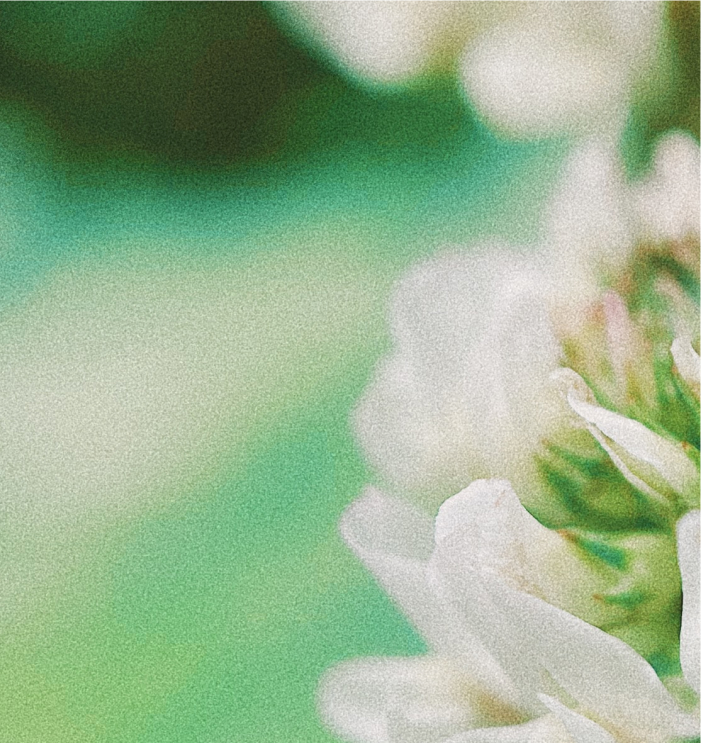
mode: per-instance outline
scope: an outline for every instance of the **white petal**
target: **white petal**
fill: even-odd
[[[385,480],[404,492],[420,493],[429,507],[440,502],[449,493],[460,489],[470,480],[469,468],[459,466],[460,456],[455,453],[456,444],[444,446],[446,430],[455,432],[454,442],[460,442],[460,426],[442,415],[439,395],[428,389],[420,371],[402,354],[395,354],[385,361],[378,370],[371,386],[367,389],[354,414],[354,428],[369,461]]]
[[[370,486],[345,512],[340,523],[340,530],[344,540],[392,598],[396,601],[413,624],[432,646],[441,646],[447,641],[444,632],[452,635],[428,583],[426,575],[426,564],[433,548],[433,527],[431,518],[403,501],[385,495]]]
[[[699,210],[700,196],[699,192],[700,168],[699,147],[691,135],[673,131],[659,142],[655,156],[653,173],[648,179],[634,188],[634,199],[642,237],[658,241],[671,240],[678,241],[689,237],[698,239],[700,215]]]
[[[433,549],[433,522],[427,515],[402,501],[385,495],[373,488],[367,488],[364,495],[352,504],[342,517],[340,528],[345,541],[376,578],[389,595],[395,600],[432,649],[447,654],[474,669],[472,675],[486,686],[500,690],[504,684],[503,673],[478,639],[465,626],[456,610],[443,602],[432,586],[429,577],[428,559]]]
[[[355,427],[370,460],[395,487],[432,492],[436,505],[480,476],[510,476],[532,452],[560,412],[560,405],[551,405],[545,391],[548,373],[558,364],[560,349],[550,325],[544,275],[534,269],[532,260],[496,246],[489,246],[475,255],[444,255],[415,268],[401,284],[396,294],[391,313],[395,349],[358,408]]]
[[[680,447],[652,431],[641,423],[597,405],[591,392],[582,378],[570,369],[560,369],[550,376],[551,383],[555,384],[572,409],[585,423],[589,431],[607,452],[622,474],[637,488],[651,497],[663,502],[670,488],[691,503],[698,503],[699,475],[697,468]]]
[[[444,503],[436,519],[436,543],[444,551],[449,544],[453,550],[451,554],[457,570],[478,570],[487,580],[492,574],[518,590],[533,590],[540,594],[549,584],[551,577],[548,572],[555,552],[557,560],[568,562],[569,548],[562,536],[540,524],[522,505],[508,482],[503,480],[480,480],[473,483],[466,489]],[[575,580],[578,561],[573,556],[565,582]]]
[[[538,687],[538,658],[528,644],[523,644],[522,639],[508,617],[496,605],[486,584],[492,580],[492,576],[479,574],[479,554],[482,524],[481,516],[492,500],[508,493],[510,486],[505,481],[483,480],[472,484],[460,494],[448,500],[440,510],[436,523],[436,546],[431,561],[436,589],[442,591],[445,601],[460,614],[462,624],[478,636],[520,690],[519,701],[533,712],[542,708],[536,697]]]
[[[695,691],[699,694],[700,636],[701,632],[699,616],[700,611],[699,586],[700,512],[696,510],[685,515],[677,524],[678,556],[680,570],[682,579],[683,601],[682,624],[680,642],[680,654],[682,667],[686,680]]]
[[[475,481],[464,491],[446,501],[440,509],[436,523],[436,541],[443,560],[451,560],[448,568],[458,581],[464,582],[463,573],[478,571],[485,582],[495,578],[515,589],[533,594],[592,623],[599,625],[619,620],[621,616],[617,608],[608,608],[594,596],[607,592],[619,583],[620,577],[614,570],[606,571],[582,559],[571,542],[558,532],[542,525],[524,507],[507,481]]]
[[[688,339],[679,337],[674,340],[670,350],[676,367],[681,377],[698,396],[700,380],[700,360],[699,356],[696,352]]]
[[[613,736],[594,722],[570,709],[552,697],[543,694],[538,697],[560,720],[577,743],[616,743]]]
[[[453,668],[449,662],[437,657],[425,656],[414,658],[383,658],[355,660],[343,663],[329,671],[322,681],[319,694],[319,705],[322,718],[330,728],[345,739],[360,743],[407,743],[411,740],[437,741],[480,722],[481,716],[470,704],[470,691],[460,673]]]
[[[547,715],[523,724],[496,728],[484,728],[456,735],[444,743],[575,743],[559,721],[552,715]]]
[[[662,8],[660,3],[558,3],[545,5],[530,3],[522,5],[521,18],[509,24],[503,24],[479,39],[477,44],[466,56],[463,70],[466,87],[484,114],[498,125],[517,135],[546,134],[560,129],[616,132],[624,123],[631,86],[650,65],[662,21]]]
[[[633,234],[630,215],[627,208],[627,193],[622,162],[615,141],[600,138],[591,140],[577,147],[568,158],[561,181],[550,205],[547,220],[547,242],[553,254],[551,260],[559,260],[565,263],[561,271],[564,286],[569,295],[582,290],[575,284],[588,282],[594,290],[598,289],[597,272],[603,269],[619,268],[626,259],[633,245]]]
[[[576,617],[530,595],[514,591],[495,579],[488,585],[495,602],[521,634],[521,643],[537,654],[542,668],[548,674],[541,680],[541,691],[547,692],[548,675],[555,683],[554,691],[557,696],[564,694],[574,700],[580,709],[585,710],[611,726],[630,731],[631,740],[637,735],[643,740],[657,736],[665,740],[670,736],[690,736],[697,733],[695,719],[681,711],[650,665],[625,643]]]
[[[680,447],[652,431],[639,422],[583,400],[573,391],[566,396],[571,407],[588,425],[589,430],[612,456],[625,476],[634,475],[635,481],[629,477],[636,487],[641,487],[640,480],[658,492],[669,488],[691,499],[698,496],[699,475],[697,469]]]
[[[345,68],[374,80],[385,82],[401,81],[418,72],[428,61],[446,10],[442,3],[386,2],[293,2],[280,4],[281,10],[290,12],[326,46],[331,50]]]

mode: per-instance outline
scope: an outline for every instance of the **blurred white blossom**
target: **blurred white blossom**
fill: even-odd
[[[558,363],[560,351],[550,323],[541,275],[524,257],[499,248],[471,256],[447,255],[419,267],[406,278],[396,294],[391,316],[395,347],[393,355],[381,366],[375,382],[361,403],[356,416],[357,431],[372,463],[396,486],[413,491],[431,491],[435,482],[441,483],[441,492],[456,491],[473,479],[498,474],[512,476],[514,468],[526,466],[527,457],[556,420],[560,409],[558,400],[546,396],[548,374]]]
[[[632,91],[657,61],[662,24],[663,4],[659,2],[629,2],[625,3],[587,2],[548,3],[534,2],[292,2],[279,4],[288,23],[315,39],[345,71],[379,83],[403,82],[429,68],[446,64],[458,66],[466,91],[477,108],[492,124],[512,134],[524,136],[540,135],[563,129],[584,132],[617,130],[624,123]]]
[[[634,189],[634,204],[643,237],[658,241],[680,240],[699,237],[700,179],[699,146],[691,136],[680,132],[674,132],[664,137],[657,148],[653,173]]]
[[[698,734],[698,709],[690,710],[688,685],[676,678],[678,700],[667,690],[651,666],[625,643],[557,606],[555,593],[573,590],[568,584],[581,578],[583,568],[572,569],[562,558],[558,535],[530,521],[507,482],[480,480],[442,505],[434,526],[429,517],[405,503],[371,489],[345,514],[340,528],[348,544],[410,618],[429,646],[428,655],[417,658],[378,658],[345,662],[327,674],[319,694],[322,717],[344,739],[358,743],[525,741],[561,743],[661,743]],[[699,587],[686,589],[690,578],[693,582],[693,553],[688,544],[690,527],[680,523],[680,557],[685,585],[684,626],[692,628]],[[682,659],[698,652],[698,640],[688,631],[682,638]],[[684,663],[690,686],[699,682],[690,663]]]

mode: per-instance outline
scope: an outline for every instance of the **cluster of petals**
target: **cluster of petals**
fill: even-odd
[[[351,743],[672,743],[699,738],[699,467],[680,440],[600,404],[581,376],[563,366],[563,339],[586,307],[601,299],[601,278],[627,266],[637,244],[665,246],[699,243],[699,150],[693,139],[673,133],[660,142],[650,176],[628,185],[610,147],[598,141],[586,142],[572,155],[552,202],[540,248],[529,251],[490,246],[482,251],[441,256],[414,270],[399,287],[390,312],[394,345],[356,411],[356,431],[383,482],[382,490],[371,487],[347,511],[340,526],[345,541],[409,618],[427,645],[427,655],[410,658],[370,658],[344,662],[327,673],[320,690],[320,713],[329,727]],[[581,432],[651,504],[665,509],[667,523],[675,524],[676,556],[670,557],[683,597],[679,654],[682,674],[661,676],[632,646],[602,628],[588,599],[597,597],[595,580],[561,543],[568,536],[547,528],[532,516],[519,499],[532,483],[537,448],[559,428]],[[689,340],[699,331],[681,320],[669,352],[675,373],[688,394],[699,402],[699,356]],[[640,365],[634,344],[626,351],[627,318],[624,302],[611,292],[603,301],[613,345]]]
[[[421,510],[370,487],[346,512],[340,528],[347,543],[411,620],[426,642],[428,654],[412,658],[370,658],[344,662],[329,672],[321,685],[320,706],[324,721],[344,739],[358,743],[662,743],[697,737],[699,676],[699,510],[689,512],[678,524],[678,549],[684,594],[681,659],[686,678],[672,695],[649,664],[627,644],[541,598],[548,576],[527,558],[528,544],[519,538],[522,519],[531,519],[506,481],[481,479],[444,503],[434,521]]]
[[[585,143],[573,152],[549,207],[541,246],[522,249],[491,245],[469,251],[445,253],[412,270],[397,288],[389,314],[394,345],[359,404],[355,417],[355,432],[387,491],[414,494],[432,508],[477,478],[508,478],[521,495],[523,485],[534,481],[533,456],[542,440],[564,426],[571,427],[557,395],[551,394],[551,375],[562,365],[562,339],[601,295],[600,277],[625,265],[637,243],[699,240],[699,147],[689,136],[674,132],[660,141],[651,175],[629,185],[613,149],[599,140]],[[693,351],[676,343],[677,365],[694,372]],[[625,350],[624,340],[612,338],[614,357]],[[695,334],[695,328],[679,328],[679,333]],[[635,364],[635,348],[629,351]]]
[[[599,3],[577,2],[560,3],[400,2],[291,2],[278,4],[288,24],[301,26],[301,33],[311,35],[344,71],[376,83],[396,83],[412,78],[433,65],[457,64],[467,94],[481,113],[496,126],[512,134],[530,136],[561,130],[588,131],[616,128],[624,122],[631,93],[655,61],[662,27],[663,3]]]

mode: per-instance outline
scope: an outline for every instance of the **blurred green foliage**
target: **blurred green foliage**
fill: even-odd
[[[320,151],[352,139],[402,146],[444,147],[465,114],[458,94],[443,82],[437,89],[425,85],[404,95],[374,95],[355,89],[290,41],[273,22],[264,3],[251,3],[22,3],[0,3],[0,92],[41,112],[69,141],[90,147],[95,157],[107,150],[163,156],[179,161],[229,162]]]
[[[0,97],[18,101],[38,112],[64,137],[66,146],[89,147],[90,157],[102,157],[108,152],[212,163],[278,159],[359,140],[370,146],[409,146],[432,150],[444,148],[468,114],[451,78],[425,79],[395,92],[355,88],[307,51],[300,40],[286,36],[275,22],[274,3],[66,3],[0,2]],[[648,140],[666,128],[681,127],[699,133],[698,2],[669,3],[668,18],[673,55],[671,79],[652,104],[648,101],[635,109],[634,122]]]

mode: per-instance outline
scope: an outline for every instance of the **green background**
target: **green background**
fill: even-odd
[[[448,245],[466,246],[490,237],[532,244],[538,237],[539,217],[570,144],[564,140],[518,143],[498,139],[476,118],[450,75],[423,79],[395,91],[355,87],[337,75],[318,52],[282,35],[271,6],[254,3],[0,3],[0,343],[3,357],[33,370],[43,363],[76,364],[75,354],[126,348],[166,358],[156,370],[166,381],[186,337],[187,389],[192,399],[166,429],[174,442],[144,477],[117,462],[115,480],[84,487],[50,476],[25,482],[19,474],[0,475],[2,558],[20,587],[0,604],[0,742],[260,743],[330,741],[315,717],[314,693],[322,671],[341,659],[363,655],[419,653],[423,643],[345,548],[335,530],[340,513],[371,477],[353,440],[348,416],[388,342],[385,314],[392,284],[406,267]],[[698,132],[698,5],[686,2],[669,10],[677,72],[664,101],[639,101],[624,141],[631,168],[643,166],[655,134],[676,125]],[[178,385],[164,407],[181,405]],[[111,507],[98,502],[109,490]]]

